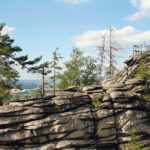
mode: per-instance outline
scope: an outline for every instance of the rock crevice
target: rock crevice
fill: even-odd
[[[150,102],[142,100],[141,97],[143,83],[143,79],[139,78],[129,78],[126,76],[123,80],[119,73],[116,77],[108,80],[101,85],[96,85],[85,87],[81,90],[71,87],[61,92],[55,93],[57,94],[40,100],[40,98],[12,101],[8,104],[0,107],[0,150],[73,150],[121,150],[127,145],[128,145],[132,135],[130,130],[134,129],[135,135],[140,135],[141,139],[137,142],[141,143],[145,146],[150,146]],[[137,66],[143,58],[135,57],[127,60],[125,64],[134,64],[129,66],[131,68]],[[131,73],[133,77],[135,70]]]

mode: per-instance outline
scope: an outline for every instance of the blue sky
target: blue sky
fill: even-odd
[[[117,37],[123,49],[123,54],[125,58],[127,56],[132,53],[130,48],[134,43],[149,42],[150,40],[150,0],[1,0],[0,7],[0,22],[6,23],[8,27],[6,29],[9,33],[11,37],[15,39],[15,44],[23,48],[23,54],[28,54],[32,58],[42,55],[44,60],[51,60],[52,52],[56,47],[60,47],[60,52],[66,61],[68,59],[70,54],[73,47],[78,47],[84,50],[85,54],[86,53],[97,54],[95,47],[98,43],[101,35],[110,25],[115,28]],[[26,73],[21,71],[21,79],[31,79],[36,77]]]

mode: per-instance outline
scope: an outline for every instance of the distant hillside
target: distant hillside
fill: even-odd
[[[38,87],[41,82],[40,80],[20,80],[19,79],[18,84],[21,85],[22,90],[23,89],[32,89],[37,87],[37,85]]]

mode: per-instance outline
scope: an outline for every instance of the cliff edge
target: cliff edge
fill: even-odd
[[[0,106],[0,150],[74,150],[116,150],[128,148],[132,143],[132,139],[135,139],[135,142],[143,147],[150,148],[150,101],[142,99],[141,96],[143,92],[144,80],[143,78],[135,77],[136,70],[145,59],[150,57],[149,55],[144,56],[139,55],[133,56],[126,60],[127,67],[120,72],[118,74],[99,85],[85,87],[81,90],[79,90],[74,87],[69,88],[64,91],[56,93],[57,94],[43,99],[38,98],[13,101],[6,105]]]

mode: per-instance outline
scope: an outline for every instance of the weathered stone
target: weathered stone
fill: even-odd
[[[111,98],[110,94],[106,93],[108,94],[104,94],[102,101],[105,102],[106,101],[110,101],[111,99]]]
[[[144,81],[142,78],[132,78],[134,79],[130,79],[125,82],[125,84],[130,85],[139,84],[143,84],[143,80]]]
[[[143,91],[139,89],[144,86],[143,79],[138,78],[130,79],[126,76],[121,80],[120,73],[124,73],[125,76],[127,72],[121,71],[121,72],[111,78],[101,86],[100,85],[84,87],[82,92],[77,90],[75,87],[69,87],[66,91],[58,92],[54,95],[52,95],[43,99],[39,98],[12,101],[8,104],[0,107],[0,150],[57,150],[55,149],[64,150],[113,150],[118,149],[124,145],[123,143],[127,143],[129,139],[132,135],[130,133],[131,129],[143,137],[138,143],[140,142],[145,145],[150,145],[149,136],[150,138],[150,121],[149,117],[150,113],[150,102],[146,101],[139,97],[142,92]],[[131,62],[135,65],[130,66],[130,68],[135,69],[139,64],[140,58],[133,57],[128,60],[127,63]],[[101,103],[99,107],[93,106],[93,100],[98,103]]]
[[[114,106],[114,108],[119,109],[130,109],[135,108],[137,107],[133,105],[135,104],[129,103],[122,103],[124,102],[118,103],[120,102],[116,103],[115,101]]]
[[[103,102],[102,105],[101,109],[102,108],[109,108],[109,109],[113,108],[112,103],[110,102]]]
[[[103,89],[107,90],[108,89],[111,87],[112,87],[113,83],[114,85],[113,81],[114,80],[110,81],[109,81],[102,83]]]
[[[76,92],[80,91],[78,87],[74,86],[71,86],[63,90],[65,91],[72,92]]]
[[[103,89],[99,89],[97,90],[85,91],[85,92],[89,94],[98,93],[103,93],[105,91]]]
[[[99,120],[113,115],[113,112],[110,108],[109,110],[105,109],[99,109],[95,111],[95,115],[96,119],[100,119]]]
[[[82,88],[83,93],[84,92],[87,91],[91,91],[95,90],[102,89],[102,86],[98,85],[91,85],[93,86],[89,86]]]
[[[59,99],[63,98],[61,99],[68,99],[66,98],[70,99],[74,97],[74,92],[58,92],[57,94],[56,92],[56,97],[54,97],[55,100],[57,96],[58,100]]]
[[[133,56],[131,57],[130,57],[126,60],[123,62],[127,65],[130,65],[133,60]]]
[[[104,138],[115,135],[116,133],[115,126],[114,128],[115,122],[114,117],[113,116],[109,116],[109,117],[103,119],[98,122],[97,129],[99,131],[97,131],[99,138]]]
[[[132,91],[124,91],[126,92],[118,91],[114,91],[110,93],[111,98],[114,99],[122,98],[126,98],[130,99],[138,95],[134,92]]]
[[[55,144],[49,143],[51,144],[45,144],[45,145],[34,148],[30,148],[27,150],[51,150],[55,148]],[[23,149],[18,149],[21,150],[25,150]]]
[[[124,88],[125,86],[125,84],[123,83],[115,83],[111,85],[110,88]]]
[[[138,93],[144,92],[145,88],[145,86],[141,85],[143,86],[137,86],[133,88],[133,92],[134,91]]]
[[[90,96],[92,99],[101,100],[103,99],[103,93],[92,93],[94,94],[90,94]]]
[[[131,90],[133,88],[130,86],[125,86],[123,83],[123,87],[112,87],[107,90],[107,93],[110,93],[114,91],[122,91],[122,92]]]

